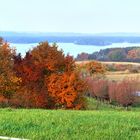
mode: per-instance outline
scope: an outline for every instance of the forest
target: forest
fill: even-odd
[[[77,61],[90,60],[105,61],[114,61],[119,62],[117,61],[122,62],[140,62],[140,48],[138,47],[127,47],[125,48],[109,48],[101,50],[97,52],[91,53],[92,54],[84,53],[84,52],[80,54],[78,54],[76,59]]]

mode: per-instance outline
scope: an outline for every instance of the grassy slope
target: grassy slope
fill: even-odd
[[[89,111],[76,111],[54,110],[31,110],[21,109],[17,110],[13,109],[0,109],[0,135],[6,136],[17,137],[27,138],[35,140],[42,140],[53,139],[57,140],[64,139],[68,140],[69,139],[78,139],[83,140],[87,139],[104,140],[140,140],[140,110],[134,111],[125,111],[120,108],[112,109],[110,106],[101,104],[98,111],[93,110]],[[97,105],[95,101],[89,99],[89,109],[94,109],[93,105]]]
[[[118,106],[111,105],[107,103],[100,102],[92,98],[87,98],[88,105],[87,106],[87,110],[91,110],[106,111],[126,111],[126,108],[122,107],[118,107]],[[132,111],[135,112],[137,112],[135,111],[140,112],[140,104],[138,103],[134,105],[132,106],[134,107],[128,107],[128,111]]]

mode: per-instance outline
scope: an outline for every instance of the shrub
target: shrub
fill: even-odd
[[[137,81],[133,80],[126,79],[120,82],[110,83],[109,86],[109,97],[111,101],[111,102],[115,101],[119,104],[125,107],[126,107],[135,103],[135,94],[137,90]]]
[[[108,81],[103,79],[96,80],[89,78],[88,77],[87,82],[89,86],[89,90],[91,94],[91,96],[104,101],[104,100],[108,100]]]
[[[100,79],[96,80],[90,77],[89,76],[86,80],[88,85],[89,92],[91,97],[98,99],[101,101],[107,100],[108,101],[112,104],[118,105],[117,104],[122,106],[127,107],[134,104],[135,103],[136,91],[139,91],[140,86],[139,85],[139,79],[125,79],[122,81],[118,82],[114,82],[108,81],[104,79]]]
[[[105,68],[101,63],[94,61],[91,62],[86,64],[87,72],[91,73],[90,74],[90,75],[97,74],[101,74],[105,73]]]
[[[116,97],[117,102],[122,105],[127,107],[128,106],[133,104],[134,102],[134,95],[136,91],[135,90],[133,86],[132,85],[131,81],[124,81],[120,83],[119,83],[117,87],[118,87]]]
[[[110,101],[110,103],[115,103],[116,101],[117,87],[118,89],[117,84],[116,82],[109,82],[108,88],[108,92]]]

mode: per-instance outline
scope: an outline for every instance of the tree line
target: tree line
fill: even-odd
[[[123,61],[128,62],[140,62],[140,47],[128,47],[124,48],[110,48],[102,50],[98,51],[100,52],[95,52],[91,54],[85,53],[84,52],[80,54],[78,54],[76,60],[80,61],[87,60],[91,60],[106,61],[118,61],[125,62]]]

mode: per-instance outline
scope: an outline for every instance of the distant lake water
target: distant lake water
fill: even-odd
[[[111,45],[106,46],[102,46],[88,45],[79,45],[71,43],[57,43],[58,47],[58,49],[62,49],[64,52],[64,54],[68,54],[69,52],[69,54],[74,56],[74,57],[78,56],[76,55],[83,52],[87,53],[91,53],[101,50],[101,49],[112,48],[123,47],[121,48],[125,47],[138,46],[140,46],[140,42],[139,44],[133,43],[115,43]],[[37,46],[38,44],[39,43],[27,44],[17,44],[11,43],[10,45],[11,47],[15,47],[18,53],[22,53],[20,54],[25,55],[25,54],[29,49],[33,49],[32,48]]]

